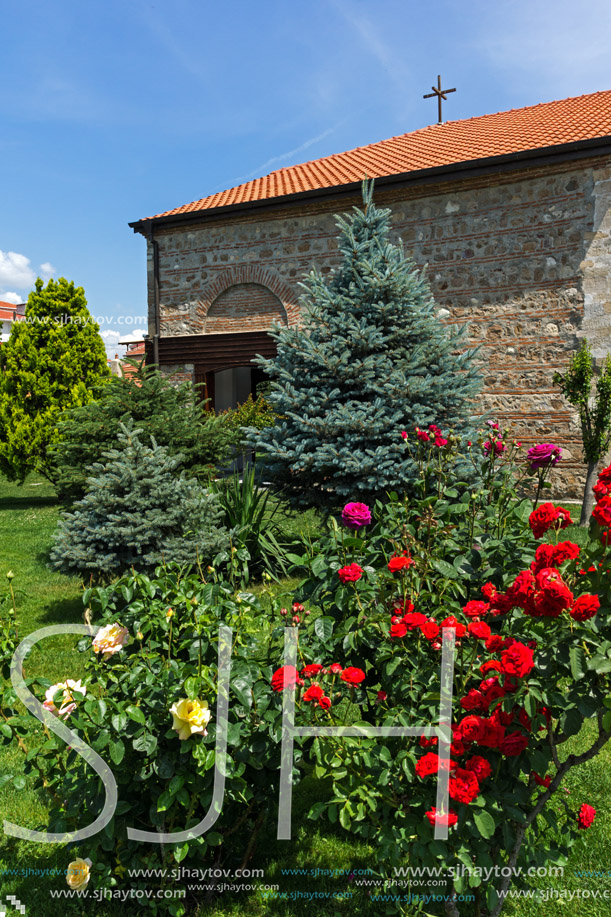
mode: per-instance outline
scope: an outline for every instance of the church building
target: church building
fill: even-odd
[[[180,378],[204,384],[214,407],[221,410],[244,400],[263,378],[251,361],[256,354],[274,355],[276,345],[266,332],[274,322],[290,326],[299,324],[300,281],[313,266],[328,274],[338,263],[334,215],[361,203],[361,180],[374,177],[376,204],[391,208],[394,230],[417,265],[425,266],[442,322],[468,325],[470,346],[480,345],[485,390],[473,411],[492,410],[502,427],[508,425],[524,445],[552,441],[564,447],[563,494],[578,496],[582,470],[579,422],[552,382],[555,370],[561,370],[586,336],[596,357],[603,358],[611,349],[611,90],[465,120],[444,122],[349,151],[272,172],[266,176],[130,224],[147,239],[149,323],[146,358]]]

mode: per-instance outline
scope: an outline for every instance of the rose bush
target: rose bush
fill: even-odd
[[[260,601],[249,593],[233,593],[223,582],[203,582],[200,576],[161,567],[153,579],[143,574],[126,575],[110,587],[87,590],[84,597],[98,629],[95,636],[80,640],[85,672],[80,681],[68,678],[53,686],[43,679],[28,680],[29,688],[55,716],[61,716],[110,766],[118,785],[118,804],[112,821],[99,834],[68,848],[66,864],[71,861],[68,883],[71,888],[155,888],[175,885],[171,870],[177,866],[242,866],[251,858],[258,835],[277,795],[282,717],[273,700],[272,668],[267,659],[269,632],[254,632],[253,619],[265,619]],[[24,772],[36,775],[35,785],[50,795],[50,814],[47,831],[64,832],[87,826],[101,813],[105,787],[82,758],[32,718],[15,710],[11,688],[4,698],[5,721],[0,728],[6,741],[18,741],[27,753]],[[161,845],[128,839],[127,827],[156,832],[178,832],[198,824],[211,807],[216,757],[219,625],[233,627],[225,789],[219,820],[205,834],[187,842]],[[155,901],[153,895],[146,904],[160,913],[183,914],[189,900]],[[167,877],[138,878],[129,874],[130,870],[167,868]]]
[[[296,691],[297,707],[305,721],[328,725],[346,723],[346,701],[330,680],[331,662],[345,672],[358,666],[364,674],[350,698],[350,721],[365,726],[438,726],[436,734],[419,738],[319,737],[312,742],[317,775],[332,782],[333,798],[314,807],[311,817],[328,819],[374,844],[381,875],[389,876],[392,866],[445,867],[449,897],[474,889],[483,914],[499,915],[511,877],[492,877],[485,887],[476,869],[562,865],[579,831],[590,827],[595,814],[585,792],[572,804],[551,805],[568,770],[595,756],[611,737],[611,627],[607,583],[611,566],[606,540],[611,517],[605,514],[610,468],[601,473],[597,493],[601,510],[583,547],[566,536],[571,514],[561,507],[546,503],[531,512],[532,503],[516,500],[509,479],[510,464],[518,456],[517,447],[497,437],[505,449],[487,448],[484,436],[476,447],[484,456],[484,484],[475,495],[450,482],[443,459],[453,448],[451,435],[442,447],[416,433],[423,481],[421,499],[376,505],[368,531],[355,537],[336,524],[330,537],[298,561],[309,572],[298,597],[319,605],[323,615],[300,629],[300,650],[308,666],[322,666],[315,676],[322,695],[304,694],[298,677],[288,689]],[[451,722],[439,723],[441,647],[444,629],[451,628],[456,638]],[[449,807],[438,810],[439,743],[449,730]],[[562,746],[593,718],[597,733],[583,753],[567,755]],[[435,839],[436,824],[448,825],[448,840]],[[359,578],[343,578],[340,571],[359,566]],[[413,563],[397,566],[389,561],[408,555]],[[450,899],[446,913],[462,913]]]

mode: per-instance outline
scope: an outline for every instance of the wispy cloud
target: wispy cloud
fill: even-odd
[[[592,0],[585,11],[576,6],[572,0],[543,0],[537,4],[529,0],[501,0],[495,4],[482,4],[475,20],[478,24],[472,42],[473,48],[486,59],[490,68],[502,71],[505,79],[522,89],[532,88],[538,100],[543,101],[603,89],[611,88],[611,63],[609,55],[609,46],[611,42],[611,7],[607,0]]]
[[[288,160],[294,160],[295,157],[309,148],[325,139],[337,130],[341,126],[341,122],[314,137],[310,138],[291,150],[270,158],[265,162],[260,165],[247,175],[239,177],[234,181],[241,183],[258,176],[264,175],[271,171],[271,167]]]
[[[383,38],[374,20],[355,8],[353,4],[344,0],[330,0],[332,6],[349,25],[360,38],[362,47],[379,63],[393,89],[399,93],[401,98],[405,97],[406,87],[410,77],[410,71],[405,62],[405,55],[397,52],[388,41]]]

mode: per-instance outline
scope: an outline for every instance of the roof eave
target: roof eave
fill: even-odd
[[[466,161],[378,177],[375,182],[377,188],[384,187],[432,184],[444,181],[449,175],[454,180],[510,170],[521,163],[527,163],[530,167],[585,158],[594,153],[598,155],[611,154],[611,134],[605,136]],[[196,210],[141,219],[128,224],[134,232],[149,236],[152,228],[179,226],[186,223],[208,221],[261,209],[279,209],[307,199],[340,198],[352,195],[361,188],[361,180],[348,183],[303,191],[280,196],[236,203],[219,207]]]

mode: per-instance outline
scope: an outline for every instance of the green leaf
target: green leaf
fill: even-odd
[[[149,733],[144,733],[133,740],[133,750],[145,753],[149,755],[153,754],[157,746],[157,738]]]
[[[572,676],[576,681],[584,677],[586,669],[586,660],[584,650],[580,645],[570,647],[570,663]]]
[[[314,625],[314,630],[317,637],[322,641],[326,643],[331,639],[333,632],[335,623],[333,618],[326,616],[316,618]]]
[[[140,708],[133,705],[126,706],[126,712],[129,717],[134,721],[145,726],[146,720],[145,716],[143,712]]]
[[[433,559],[432,564],[435,569],[445,577],[449,579],[458,579],[461,575],[456,569],[456,568],[446,561],[437,559]]]
[[[480,834],[485,838],[491,838],[494,834],[496,827],[495,821],[492,815],[484,809],[474,812],[474,820]]]
[[[176,862],[179,863],[187,856],[189,849],[189,845],[186,841],[184,844],[174,849],[174,857]]]
[[[125,747],[123,741],[119,739],[118,741],[110,743],[110,756],[113,763],[117,765],[120,764],[123,759],[125,752]]]

